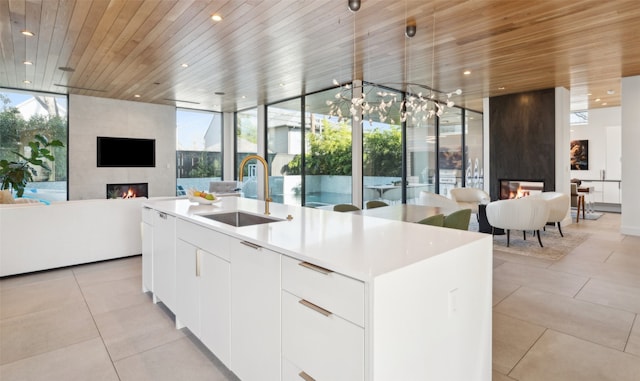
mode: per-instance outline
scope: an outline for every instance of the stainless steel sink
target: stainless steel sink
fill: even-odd
[[[281,219],[259,215],[252,214],[236,211],[238,212],[221,213],[202,215],[199,216],[220,222],[237,227],[249,226],[254,225],[274,222],[285,221]]]

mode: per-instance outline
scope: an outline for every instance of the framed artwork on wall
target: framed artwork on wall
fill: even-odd
[[[588,170],[588,140],[572,140],[570,143],[570,170]]]

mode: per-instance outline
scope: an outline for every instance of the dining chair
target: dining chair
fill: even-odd
[[[437,226],[441,227],[444,226],[445,217],[444,214],[437,214],[423,219],[417,222],[417,223],[426,225]]]
[[[366,209],[370,209],[387,206],[389,205],[385,202],[377,200],[366,201]]]
[[[469,230],[469,225],[471,214],[471,209],[461,209],[446,216],[444,220],[444,227],[462,230]]]
[[[355,211],[360,210],[360,208],[354,205],[348,204],[336,204],[335,206],[334,204],[333,210],[339,212],[344,212]]]

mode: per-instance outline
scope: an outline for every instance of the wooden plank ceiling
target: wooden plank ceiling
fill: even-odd
[[[571,89],[572,110],[620,105],[620,77],[640,75],[640,3],[636,0],[525,0],[410,0],[404,1],[363,0],[359,12],[349,11],[345,0],[0,0],[0,87],[86,95],[230,112],[332,87],[333,78],[344,83],[355,77],[379,84],[419,83],[447,92],[460,88],[464,93],[455,99],[457,104],[482,112],[482,98],[560,86]],[[414,20],[418,33],[410,40],[404,34],[407,20]],[[218,13],[224,19],[214,23],[209,16]],[[23,36],[24,29],[36,34],[32,37]]]

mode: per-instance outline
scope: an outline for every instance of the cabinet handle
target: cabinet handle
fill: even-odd
[[[302,299],[298,301],[300,302],[299,303],[323,315],[327,317],[331,316],[332,314],[333,313],[329,311],[310,302],[306,300]]]
[[[307,372],[302,371],[299,373],[299,377],[306,381],[315,381],[315,379],[306,373]]]
[[[200,277],[201,271],[201,255],[202,253],[200,249],[196,249],[196,264],[195,275],[196,277]]]
[[[151,208],[147,206],[143,206],[143,209],[147,210],[151,210]]]
[[[326,275],[333,273],[333,271],[310,263],[308,262],[299,262],[299,264],[298,265],[309,269],[323,274]]]
[[[240,241],[240,243],[244,245],[257,250],[257,249],[261,249],[262,247],[256,244],[250,242],[244,241]]]
[[[161,218],[166,220],[167,218],[167,214],[162,212],[158,212],[158,216]]]

